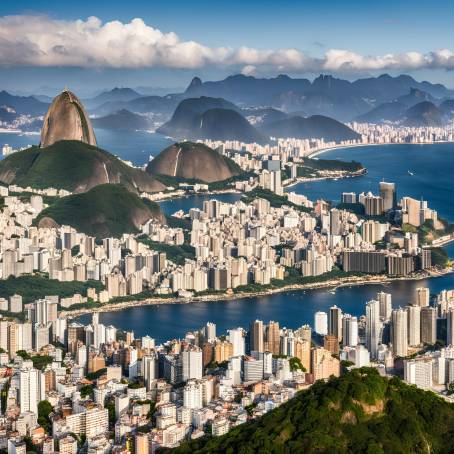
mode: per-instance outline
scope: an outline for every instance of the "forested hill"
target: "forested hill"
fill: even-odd
[[[375,369],[364,368],[352,371],[338,378],[316,383],[308,390],[300,393],[293,399],[258,420],[238,426],[222,437],[206,437],[189,442],[173,450],[176,454],[197,453],[230,453],[234,454],[299,453],[366,453],[370,454],[387,453],[452,453],[454,449],[454,404],[450,404],[430,392],[426,392],[406,384],[397,378],[388,379],[381,377]],[[159,452],[171,452],[162,448]]]

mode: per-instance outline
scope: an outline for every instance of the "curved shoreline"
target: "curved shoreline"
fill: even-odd
[[[201,302],[207,303],[237,300],[265,296],[293,291],[301,292],[308,290],[313,290],[348,287],[353,287],[367,285],[380,285],[397,281],[417,281],[437,277],[441,277],[445,275],[454,273],[454,268],[446,268],[445,270],[411,277],[394,277],[379,275],[380,276],[371,275],[364,277],[355,276],[305,284],[290,284],[279,288],[253,292],[226,293],[209,295],[197,296],[190,298],[158,298],[148,298],[143,300],[129,301],[117,303],[107,303],[102,307],[78,309],[71,311],[60,311],[58,316],[70,319],[93,313],[112,312],[121,311],[132,307],[147,306],[153,306],[183,304],[189,304]]]

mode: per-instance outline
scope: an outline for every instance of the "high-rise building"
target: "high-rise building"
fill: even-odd
[[[406,309],[399,308],[392,311],[392,318],[391,316],[392,324],[392,344],[394,356],[403,357],[407,356],[408,342],[408,318]]]
[[[343,334],[343,346],[355,347],[358,343],[358,322],[357,317],[353,317],[349,314],[345,314],[343,318],[343,326],[342,330]]]
[[[205,325],[204,333],[205,335],[205,339],[209,342],[214,342],[214,341],[216,338],[216,324],[209,322]]]
[[[340,363],[338,359],[332,356],[331,352],[323,348],[316,348],[312,350],[311,366],[311,370],[314,377],[314,380],[325,379],[329,378],[331,376],[336,376],[336,377],[340,375]]]
[[[328,319],[328,335],[334,335],[340,343],[342,340],[342,310],[336,306],[332,306],[329,310]]]
[[[378,300],[370,300],[366,305],[366,346],[370,353],[371,358],[377,358],[378,350],[378,346],[380,342],[380,333],[381,329],[380,314],[380,304]]]
[[[149,434],[140,432],[137,432],[135,436],[135,454],[149,454],[150,451]]]
[[[454,346],[454,308],[453,310],[452,308],[448,310],[446,315],[447,319],[447,338],[446,345],[449,346]]]
[[[415,303],[416,305],[421,307],[425,307],[429,306],[430,300],[430,289],[426,287],[420,287],[416,289],[416,299]]]
[[[323,336],[327,334],[328,332],[328,317],[326,312],[318,311],[317,311],[314,316],[314,320],[315,332],[320,335]]]
[[[412,305],[407,307],[408,315],[408,344],[411,346],[419,346],[421,342],[421,307]]]
[[[324,349],[332,353],[333,354],[338,355],[339,353],[339,342],[338,338],[334,335],[328,335],[324,336]]]
[[[377,298],[379,302],[380,308],[380,316],[384,321],[388,321],[390,319],[392,310],[392,296],[390,293],[380,292],[377,294]]]
[[[37,415],[38,413],[38,403],[45,399],[45,381],[40,370],[32,368],[19,370],[19,403],[21,412],[31,411]]]
[[[397,206],[396,195],[395,184],[386,182],[379,182],[379,192],[380,196],[383,200],[383,208],[385,212],[393,209]]]
[[[437,313],[436,308],[432,307],[421,307],[421,342],[424,344],[435,344],[437,337]]]
[[[250,327],[250,350],[253,351],[264,352],[264,333],[263,322],[260,320],[255,320]]]
[[[234,329],[228,330],[228,334],[229,340],[233,347],[233,356],[241,356],[245,354],[245,341],[242,328],[238,328]]]
[[[197,347],[192,347],[181,353],[182,357],[182,377],[184,382],[190,379],[201,379],[203,374],[203,365],[202,350]]]
[[[280,330],[278,322],[270,321],[266,328],[266,333],[265,350],[271,352],[276,355],[279,355],[280,351]]]

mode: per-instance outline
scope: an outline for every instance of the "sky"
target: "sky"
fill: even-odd
[[[66,85],[85,94],[116,86],[147,87],[163,87],[172,91],[186,86],[196,74],[204,80],[214,80],[238,73],[263,77],[272,77],[282,73],[297,77],[313,78],[320,73],[330,74],[349,79],[382,74],[412,74],[416,79],[442,83],[454,89],[454,2],[441,0],[324,1],[287,0],[213,1],[95,0],[62,1],[46,0],[0,0],[0,88],[17,92],[50,94]]]

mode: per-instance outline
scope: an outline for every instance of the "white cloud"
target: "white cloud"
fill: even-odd
[[[148,25],[141,19],[137,18],[128,23],[117,21],[102,23],[97,17],[90,17],[86,20],[67,21],[54,19],[46,16],[23,15],[0,17],[0,66],[59,66],[127,68],[160,67],[194,69],[211,65],[243,68],[243,74],[253,74],[262,69],[278,71],[305,72],[331,71],[336,72],[350,72],[381,70],[408,70],[430,68],[454,69],[454,53],[447,49],[436,50],[428,53],[410,52],[377,56],[360,55],[349,50],[332,49],[327,51],[322,58],[313,58],[296,49],[261,50],[247,47],[235,49],[228,47],[219,47],[213,48],[194,41],[183,41],[173,32],[166,33]]]

